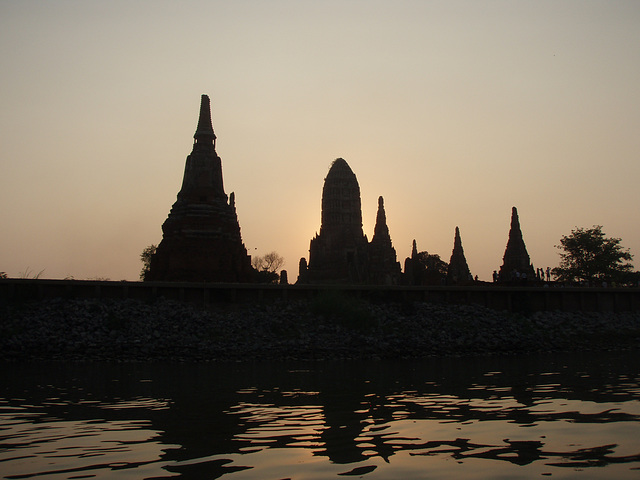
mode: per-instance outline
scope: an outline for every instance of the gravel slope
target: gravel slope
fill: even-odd
[[[136,301],[56,300],[0,308],[0,360],[101,360],[132,361],[164,360],[187,361],[275,359],[324,359],[415,358],[438,355],[465,355],[640,348],[640,313],[583,313],[537,312],[527,316],[511,314],[474,306],[417,303],[405,304],[372,304],[344,297],[333,297],[304,302],[257,304],[229,304],[203,309],[192,305],[162,300],[152,303]]]

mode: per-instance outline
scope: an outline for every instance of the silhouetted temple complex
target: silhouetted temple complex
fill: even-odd
[[[193,150],[187,158],[182,186],[167,218],[162,226],[163,238],[151,260],[149,271],[144,280],[149,281],[163,280],[172,281],[235,282],[249,282],[252,277],[251,259],[242,241],[235,205],[234,192],[227,196],[224,192],[221,160],[215,151],[216,139],[211,120],[210,101],[208,95],[202,95],[198,123],[194,138]]]
[[[224,282],[228,283],[263,282],[251,265],[251,259],[243,243],[235,205],[234,192],[227,196],[224,190],[221,160],[216,151],[216,136],[213,129],[209,96],[202,94],[198,121],[192,151],[187,157],[181,189],[162,227],[163,237],[143,274],[146,281]],[[344,159],[339,158],[332,162],[324,181],[322,193],[320,230],[310,242],[308,259],[300,258],[297,284],[419,285],[468,285],[474,282],[464,253],[459,227],[455,227],[453,250],[448,264],[437,255],[419,251],[414,239],[411,256],[405,260],[403,273],[390,237],[383,197],[379,197],[374,233],[370,242],[363,230],[360,188],[355,174]],[[537,279],[522,236],[517,210],[513,207],[508,241],[499,273],[494,270],[493,281],[505,283]],[[287,283],[287,271],[283,271],[279,282]]]
[[[523,239],[516,207],[512,207],[511,223],[508,240],[503,259],[503,263],[498,274],[498,281],[503,282],[525,279],[533,280],[535,277],[534,269],[530,262],[530,258]]]
[[[357,178],[345,160],[339,157],[332,164],[324,182],[322,197],[321,226],[320,231],[310,242],[309,263],[301,259],[298,283],[351,283],[396,284],[400,275],[400,266],[396,260],[396,252],[392,245],[386,221],[386,216],[382,197],[379,198],[376,226],[373,241],[369,243],[366,235],[363,233],[360,190]]]

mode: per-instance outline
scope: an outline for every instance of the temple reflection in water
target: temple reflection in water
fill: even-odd
[[[263,461],[281,450],[306,463],[311,458],[329,460],[324,467],[338,473],[353,471],[363,474],[385,465],[397,469],[410,462],[451,458],[461,462],[473,459],[517,466],[543,463],[547,465],[640,465],[640,452],[629,453],[629,437],[610,438],[612,430],[603,431],[599,425],[637,427],[640,421],[640,409],[622,406],[639,398],[633,352],[594,359],[588,355],[523,357],[506,362],[501,358],[463,359],[448,358],[409,362],[352,362],[170,365],[132,364],[111,365],[101,364],[59,366],[23,365],[2,374],[5,404],[42,417],[38,422],[83,422],[91,418],[155,432],[151,439],[163,446],[161,457],[154,460],[166,471],[196,477],[214,478],[252,468],[259,472]],[[580,432],[579,447],[560,442],[551,432],[563,429],[563,439]],[[19,398],[27,394],[31,407],[20,406]]]

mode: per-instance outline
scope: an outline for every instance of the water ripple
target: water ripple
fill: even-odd
[[[418,478],[531,478],[541,476],[569,478],[588,468],[590,479],[636,478],[640,467],[640,378],[637,355],[614,364],[615,358],[559,362],[556,357],[544,366],[524,358],[519,364],[488,361],[486,365],[463,362],[413,364],[313,364],[300,368],[274,364],[242,367],[222,365],[139,366],[83,366],[81,370],[49,369],[45,366],[14,371],[0,383],[0,470],[6,479],[128,478],[143,479],[190,478],[268,479],[316,479],[362,477],[373,479]]]

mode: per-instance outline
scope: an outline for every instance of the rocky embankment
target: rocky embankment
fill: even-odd
[[[640,313],[583,313],[537,312],[526,316],[495,311],[481,307],[419,303],[403,304],[374,304],[344,297],[320,298],[306,302],[231,304],[212,306],[205,309],[192,305],[163,300],[150,303],[132,300],[67,300],[57,299],[19,305],[6,305],[0,308],[0,360],[102,360],[135,361],[161,360],[184,361],[279,359],[325,359],[414,358],[441,355],[466,355],[632,348],[640,348]]]

